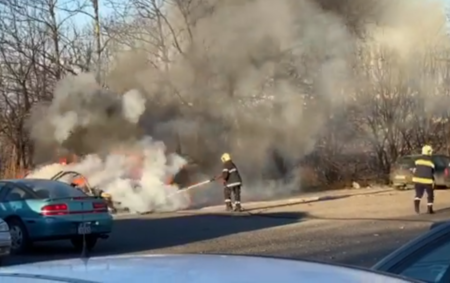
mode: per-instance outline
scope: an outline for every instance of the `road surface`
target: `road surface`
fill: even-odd
[[[286,200],[275,202],[262,202],[245,205],[251,211],[240,214],[229,214],[221,212],[222,207],[213,207],[206,209],[154,215],[121,217],[116,220],[114,231],[110,239],[101,242],[91,254],[93,256],[162,253],[217,253],[263,255],[297,258],[304,258],[369,266],[394,249],[419,234],[427,230],[433,221],[448,219],[450,214],[450,191],[438,191],[436,205],[437,215],[412,215],[412,192],[402,192],[388,191],[384,189],[365,189],[334,192],[328,200],[299,204],[302,200]],[[6,264],[12,264],[78,257],[67,242],[37,244],[30,254],[12,257],[6,260]]]

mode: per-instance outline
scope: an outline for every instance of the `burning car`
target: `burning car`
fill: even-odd
[[[88,194],[95,196],[99,196],[105,199],[112,213],[127,212],[128,208],[123,206],[120,202],[114,200],[114,196],[97,187],[91,185],[87,177],[78,171],[76,166],[82,159],[75,155],[69,155],[60,158],[58,163],[62,166],[62,170],[52,177],[50,178],[53,180],[59,180],[70,184],[74,187],[78,188]],[[132,190],[141,190],[140,181],[142,177],[144,164],[144,156],[134,153],[119,151],[118,154],[125,157],[126,170],[121,177],[131,181],[135,180],[137,184],[132,186]],[[196,166],[191,164],[186,164],[176,175],[168,176],[164,184],[171,185],[176,185],[181,188],[187,187],[188,185],[192,184],[192,172],[196,172]],[[63,168],[67,166],[67,171]]]
[[[86,177],[80,173],[75,171],[60,171],[50,179],[57,181],[63,181],[66,177],[66,182],[70,183],[70,185],[81,190],[88,195],[101,197],[105,200],[108,205],[110,212],[115,213],[117,212],[117,207],[120,206],[120,203],[114,203],[110,194],[106,193],[100,189],[95,187],[92,187],[89,183]]]

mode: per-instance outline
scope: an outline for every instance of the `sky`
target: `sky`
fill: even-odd
[[[445,4],[446,15],[447,21],[447,32],[450,32],[450,0],[442,0]]]
[[[113,12],[113,9],[109,3],[106,2],[109,0],[98,0],[100,5],[99,10],[102,17],[104,17]],[[93,21],[92,20],[91,18],[85,15],[78,15],[73,18],[73,19],[76,25],[77,25],[81,26],[86,25]],[[450,0],[439,0],[444,2],[445,4],[448,17],[448,26],[450,29]],[[125,2],[125,0],[113,0],[120,3],[121,1]],[[93,9],[91,9],[92,14],[93,13]]]
[[[105,0],[98,0],[99,2],[99,11],[101,16],[104,17],[113,12],[113,9],[110,4],[107,4]],[[88,16],[79,14],[79,15],[74,16],[72,19],[76,25],[81,26],[83,26],[88,24],[92,22],[92,18]],[[88,12],[92,13],[93,15],[93,8],[90,8]],[[118,1],[122,1],[120,0],[115,0]]]

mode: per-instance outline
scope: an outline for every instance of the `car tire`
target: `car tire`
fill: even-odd
[[[437,190],[447,190],[449,187],[446,185],[435,185],[434,189]]]
[[[29,237],[28,232],[25,226],[21,220],[17,218],[10,218],[12,219],[7,219],[6,221],[9,227],[11,235],[11,254],[21,254],[27,251],[31,246],[31,242]]]
[[[394,184],[393,188],[396,190],[406,190],[407,189],[406,186],[395,186]]]
[[[94,235],[87,235],[85,240],[86,242],[86,247],[87,251],[92,251],[95,246],[96,245],[98,240],[98,236]],[[76,250],[81,252],[83,249],[83,237],[81,236],[76,236],[71,239],[71,242],[73,246]]]

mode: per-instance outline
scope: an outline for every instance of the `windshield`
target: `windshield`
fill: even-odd
[[[48,180],[42,181],[33,180],[27,181],[26,179],[21,181],[20,180],[20,184],[26,186],[32,190],[42,198],[55,198],[78,197],[83,197],[88,196],[80,190],[79,190],[65,183],[56,181],[46,181]]]
[[[420,156],[404,156],[399,159],[396,163],[398,167],[403,169],[407,169],[415,167],[415,160]],[[432,157],[432,160],[436,167],[437,168],[444,168],[448,166],[449,166],[450,160],[449,158],[445,156],[438,155]]]
[[[414,167],[415,165],[415,160],[418,158],[415,156],[407,156],[400,158],[397,162],[397,166],[404,169],[408,169]]]

